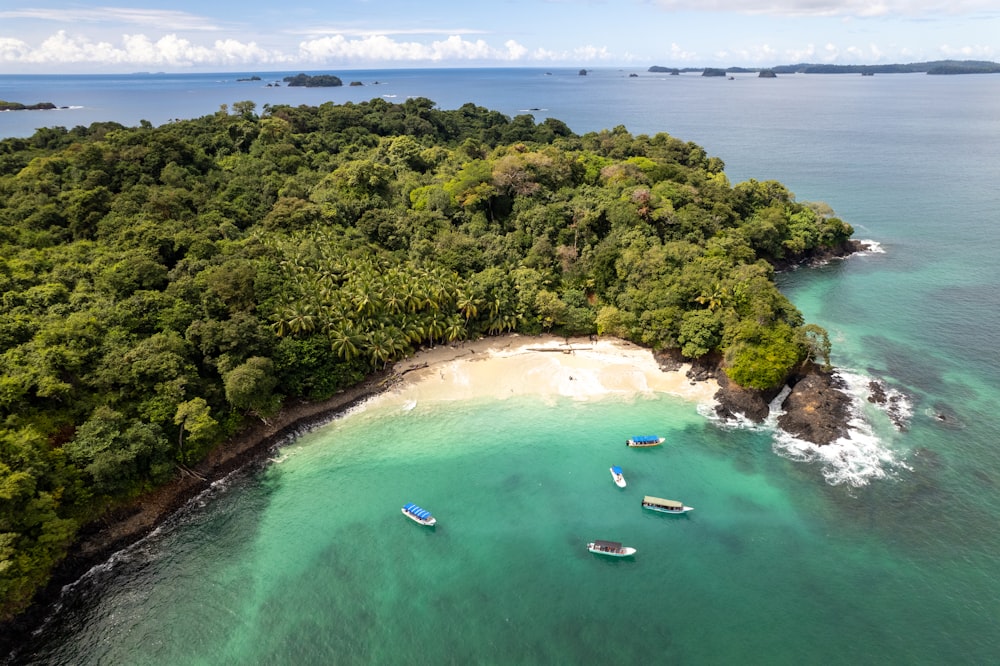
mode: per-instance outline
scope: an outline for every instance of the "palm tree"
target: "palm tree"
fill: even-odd
[[[459,310],[464,316],[467,323],[473,317],[477,316],[478,312],[478,305],[479,299],[474,296],[471,292],[460,290],[457,295],[457,300],[456,305]]]
[[[331,337],[331,349],[340,357],[347,361],[351,360],[359,355],[360,351],[358,347],[360,340],[351,328],[341,328],[332,332]]]
[[[314,309],[311,305],[304,303],[298,302],[292,305],[288,313],[287,325],[291,333],[295,335],[311,333],[315,328],[315,316]]]
[[[383,329],[375,329],[366,335],[366,343],[368,348],[368,352],[372,360],[373,364],[382,363],[384,368],[392,354],[392,341],[387,332]]]
[[[461,338],[465,337],[466,330],[460,318],[456,315],[452,315],[448,320],[443,333],[448,342],[453,342]]]

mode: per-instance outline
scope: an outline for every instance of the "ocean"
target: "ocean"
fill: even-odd
[[[0,77],[0,99],[70,107],[59,111],[0,113],[0,137],[30,135],[36,125],[77,126],[110,119],[128,125],[204,115],[241,99],[274,105],[427,97],[445,109],[471,102],[512,115],[559,118],[579,133],[622,125],[635,134],[663,132],[697,143],[725,161],[730,181],[779,179],[802,201],[825,201],[874,249],[841,261],[779,275],[779,285],[804,314],[832,334],[833,358],[857,400],[851,439],[819,450],[780,434],[771,426],[720,425],[705,407],[666,395],[586,401],[517,398],[406,405],[377,401],[285,444],[268,464],[243,470],[218,483],[149,537],[71,585],[45,625],[17,657],[19,664],[544,664],[598,661],[687,664],[981,664],[1000,660],[1000,354],[992,347],[1000,322],[1000,76],[842,75],[734,76],[733,80],[626,70],[465,69],[336,72],[346,84],[337,90],[265,87],[284,74],[263,74],[260,82],[237,82],[238,74]],[[681,517],[640,510],[643,493],[681,499],[696,510]],[[583,546],[596,537],[637,547],[636,557],[618,561],[589,554]],[[398,511],[408,501],[430,508],[441,523],[431,531],[406,520]],[[623,438],[651,432],[666,435],[668,444],[651,450],[628,450]],[[885,384],[895,415],[867,400],[872,380]],[[622,465],[630,485],[618,490],[607,472],[611,464]]]

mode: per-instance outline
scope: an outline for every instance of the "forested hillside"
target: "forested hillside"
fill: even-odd
[[[247,420],[272,414],[290,399],[322,399],[423,346],[510,331],[615,335],[658,349],[676,348],[689,358],[717,355],[731,379],[750,388],[776,386],[801,362],[829,352],[825,332],[808,324],[773,284],[773,264],[845,243],[853,230],[823,207],[800,204],[776,181],[729,184],[721,160],[666,134],[633,137],[622,127],[578,137],[558,121],[509,116],[471,105],[443,112],[423,98],[397,105],[378,100],[360,104],[257,108],[247,101],[194,120],[129,128],[110,123],[39,131],[31,138],[0,141],[0,620],[25,607],[83,525],[114,505],[160,484],[236,433]]]

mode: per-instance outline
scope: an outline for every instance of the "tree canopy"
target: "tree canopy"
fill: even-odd
[[[674,348],[692,358],[715,353],[734,382],[760,388],[779,384],[802,361],[830,354],[825,331],[809,324],[774,285],[774,264],[846,242],[853,230],[823,207],[801,204],[777,181],[729,183],[721,160],[667,133],[633,136],[623,126],[578,136],[559,120],[506,115],[471,104],[445,112],[425,98],[404,101],[264,107],[241,101],[203,118],[130,128],[113,123],[39,130],[33,137],[0,142],[0,619],[21,610],[64,555],[79,526],[112,504],[163,482],[240,430],[247,419],[266,417],[290,399],[323,399],[422,347],[504,332],[616,335],[656,349]]]

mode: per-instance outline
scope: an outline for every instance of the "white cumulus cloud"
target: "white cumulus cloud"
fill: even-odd
[[[299,59],[306,62],[373,61],[419,62],[468,61],[522,61],[528,54],[528,50],[514,40],[508,40],[502,48],[494,48],[482,39],[469,40],[457,35],[452,35],[442,40],[436,40],[426,43],[411,41],[399,41],[382,34],[369,35],[353,39],[337,34],[304,41],[299,44]]]
[[[875,17],[887,16],[912,17],[973,15],[982,13],[997,14],[1000,10],[995,0],[655,0],[656,5],[672,11],[709,12],[734,12],[786,16],[842,16]]]

